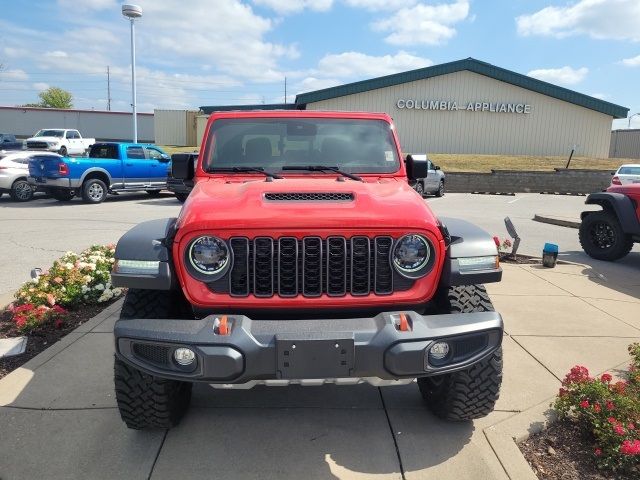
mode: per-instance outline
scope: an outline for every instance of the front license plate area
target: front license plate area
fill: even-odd
[[[354,340],[352,334],[330,333],[311,333],[307,335],[296,334],[292,335],[282,334],[276,336],[277,370],[279,378],[302,379],[335,378],[349,377],[353,368],[354,358]]]

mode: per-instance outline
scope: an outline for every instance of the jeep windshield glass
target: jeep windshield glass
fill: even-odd
[[[204,166],[205,170],[212,173],[221,168],[243,167],[260,168],[270,172],[289,171],[283,167],[306,167],[310,165],[328,165],[345,172],[362,174],[371,173],[376,174],[397,172],[400,164],[390,125],[386,121],[358,119],[301,118],[240,118],[216,120],[212,125],[208,140],[208,156]],[[304,169],[295,173],[302,173],[310,170]]]
[[[64,130],[41,130],[34,136],[37,137],[55,137],[62,138],[64,134]]]

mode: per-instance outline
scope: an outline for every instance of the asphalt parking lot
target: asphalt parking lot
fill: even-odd
[[[0,299],[9,302],[11,293],[23,282],[29,279],[30,271],[33,267],[47,268],[53,260],[68,250],[78,251],[95,243],[115,243],[124,232],[142,221],[178,215],[181,204],[168,193],[154,199],[145,194],[132,193],[109,197],[103,204],[87,206],[78,199],[66,204],[43,196],[29,203],[14,203],[5,195],[0,200]],[[439,216],[459,217],[477,224],[493,235],[505,238],[504,216],[509,216],[514,223],[522,240],[520,253],[539,256],[545,242],[558,243],[561,252],[560,258],[583,263],[596,263],[583,253],[577,240],[577,230],[531,221],[535,212],[577,218],[584,207],[585,197],[532,194],[509,196],[462,194],[448,194],[441,198],[428,198],[428,203]],[[631,255],[616,263],[616,268],[640,272],[640,246],[636,245]]]

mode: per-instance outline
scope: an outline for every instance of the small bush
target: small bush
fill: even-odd
[[[52,267],[37,278],[25,283],[15,294],[16,299],[9,309],[18,329],[27,332],[48,321],[61,321],[66,313],[66,309],[74,309],[84,305],[90,305],[106,302],[121,295],[122,289],[113,288],[110,282],[110,274],[114,260],[115,247],[111,245],[104,246],[94,245],[79,254],[68,252],[53,263]]]
[[[614,382],[612,375],[606,373],[598,378],[591,377],[586,367],[574,366],[564,379],[554,406],[561,418],[571,418],[593,436],[595,443],[593,452],[596,462],[600,468],[625,473],[640,473],[640,344],[636,343],[628,346],[632,361],[624,380]]]

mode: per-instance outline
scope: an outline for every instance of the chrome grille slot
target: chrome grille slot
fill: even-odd
[[[274,292],[274,248],[273,239],[266,237],[257,237],[254,241],[254,253],[253,257],[254,273],[254,288],[253,292],[256,297],[271,297]]]
[[[331,296],[341,296],[346,294],[347,280],[347,250],[346,239],[343,237],[327,237],[327,294]]]
[[[302,294],[309,297],[316,297],[322,294],[323,287],[322,283],[323,277],[322,273],[323,255],[323,240],[319,237],[307,237],[303,239],[303,261],[302,284]]]
[[[383,295],[391,294],[393,291],[393,270],[390,261],[390,254],[393,243],[393,239],[390,237],[375,237],[375,250],[374,255],[375,259],[374,263],[375,267],[374,284],[374,290],[376,294]]]
[[[280,296],[285,297],[292,297],[298,295],[298,240],[294,237],[281,237],[278,242],[278,291]]]

